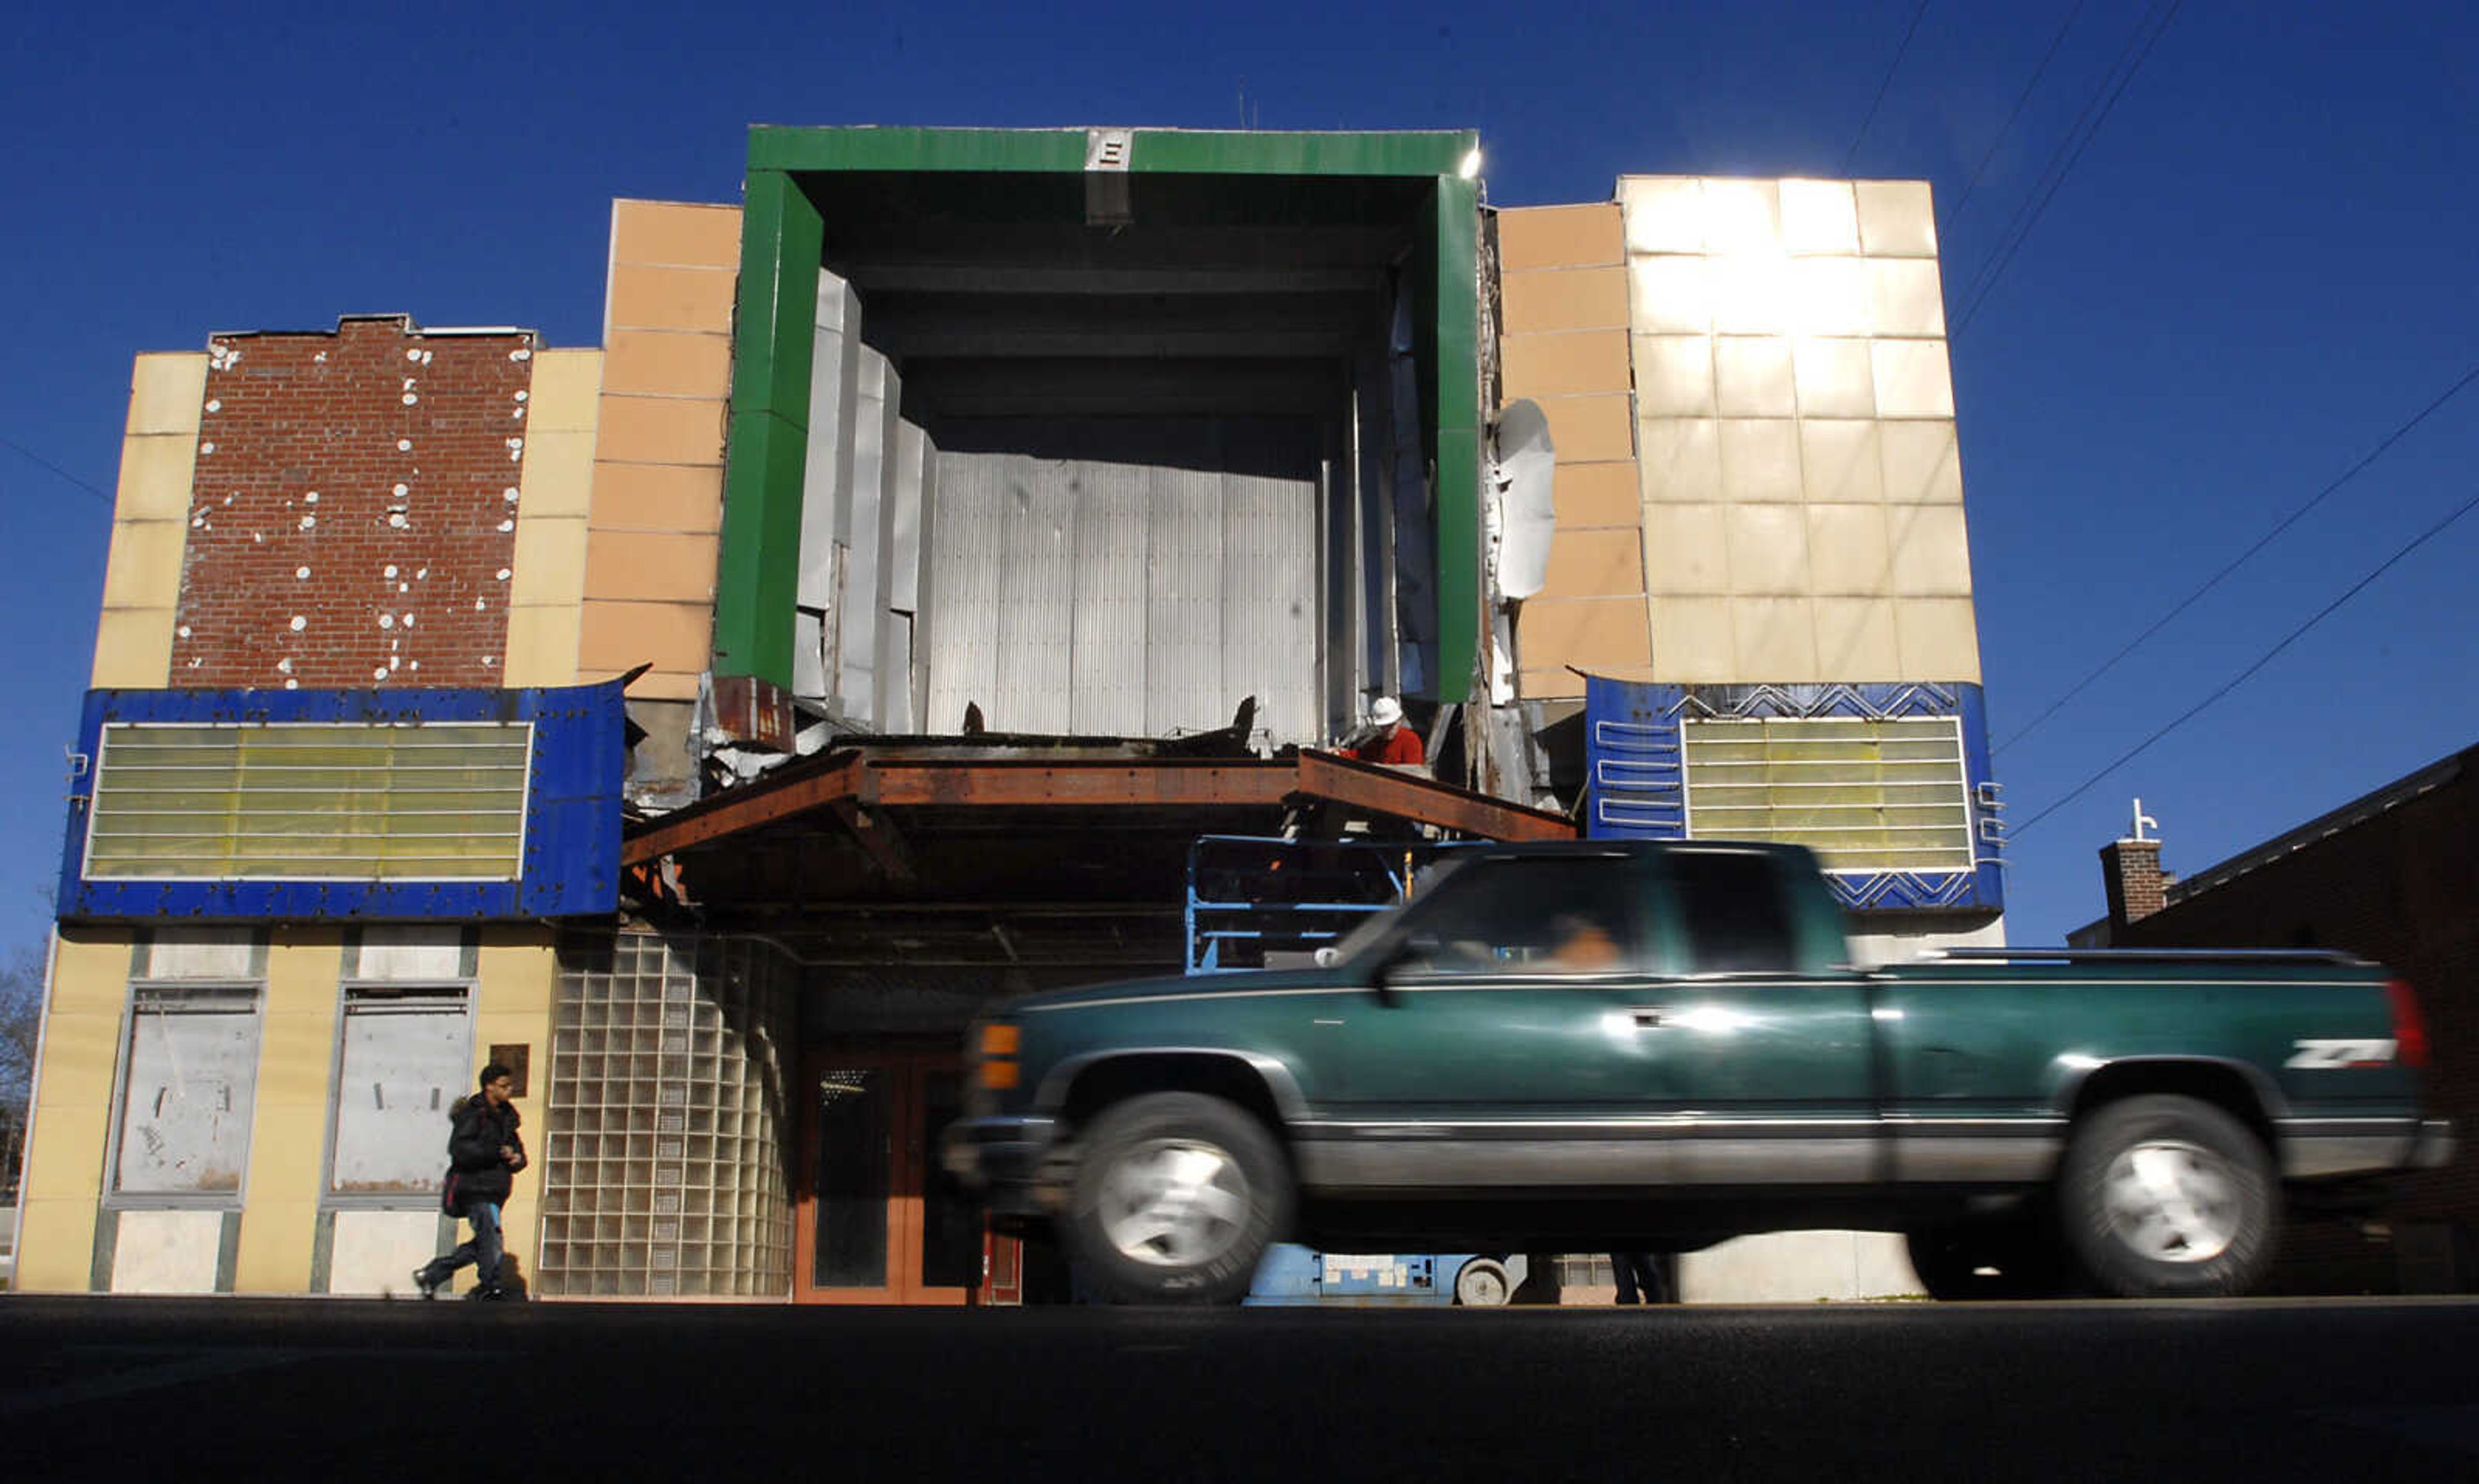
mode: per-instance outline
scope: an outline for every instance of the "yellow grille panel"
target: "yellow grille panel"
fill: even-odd
[[[1766,718],[1747,720],[1687,720],[1682,723],[1689,832],[1695,837],[1787,842],[1814,849],[1827,869],[1853,871],[1967,871],[1973,868],[1972,831],[1959,722],[1951,718],[1894,720]]]

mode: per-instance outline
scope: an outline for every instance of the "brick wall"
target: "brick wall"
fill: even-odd
[[[382,684],[496,686],[505,643],[519,487],[535,339],[529,332],[425,335],[400,316],[345,320],[335,333],[218,335],[210,347],[169,681],[176,688],[371,687]]]

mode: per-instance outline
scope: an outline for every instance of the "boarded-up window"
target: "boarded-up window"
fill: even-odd
[[[425,1194],[437,1190],[446,1166],[450,1106],[472,1089],[466,996],[461,989],[353,987],[346,994],[332,1144],[330,1190],[339,1195]]]
[[[256,990],[239,986],[140,986],[135,990],[115,1174],[115,1190],[131,1195],[239,1194],[248,1154],[259,1040]]]
[[[1962,872],[1975,867],[1960,723],[1945,717],[1879,721],[1837,718],[1691,719],[1683,723],[1689,834],[1700,838],[1786,842],[1809,846],[1829,871]]]
[[[85,875],[89,879],[182,879],[516,880],[521,867],[531,732],[525,723],[412,724],[109,725],[101,730]]]

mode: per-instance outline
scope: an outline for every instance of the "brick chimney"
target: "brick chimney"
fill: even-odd
[[[2166,906],[2166,882],[2160,865],[2160,841],[2144,835],[2146,826],[2157,827],[2157,821],[2143,814],[2139,799],[2134,801],[2133,833],[2100,849],[2109,920],[2115,927],[2130,924],[2161,910]]]

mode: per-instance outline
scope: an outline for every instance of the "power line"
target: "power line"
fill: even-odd
[[[1858,151],[1867,132],[1878,111],[1928,7],[1929,0],[1920,0],[1911,16],[1905,32],[1842,163],[1840,173],[1845,179],[1850,176]]]
[[[2170,0],[2162,18],[2108,95],[2108,100],[2030,213],[2020,229],[1983,269],[1983,280],[1949,336],[1949,341],[1959,337],[1993,290],[2064,182],[2129,87],[2183,5],[2183,0]],[[2139,21],[2135,37],[2142,35]]]
[[[114,497],[94,485],[64,469],[23,445],[4,435],[0,435],[0,446],[5,446],[34,463],[80,489],[101,499],[108,505],[115,503]]]
[[[2403,559],[2479,506],[2479,495],[2475,495],[2400,549],[2236,676],[2185,711],[2017,828],[2008,831],[2009,838],[2017,838],[2231,692]]]
[[[2016,100],[2010,113],[1979,163],[1956,203],[1947,217],[1946,224],[1949,229],[1958,220],[2003,143],[2027,105],[2088,0],[2075,0],[2064,21],[2059,27],[2039,63]]]
[[[2479,378],[2479,366],[2475,366],[2411,419],[2400,424],[2341,473],[2281,521],[2108,658],[2079,680],[2029,723],[1994,748],[1999,755],[2027,736],[2313,509],[2371,465],[2388,450]]]

